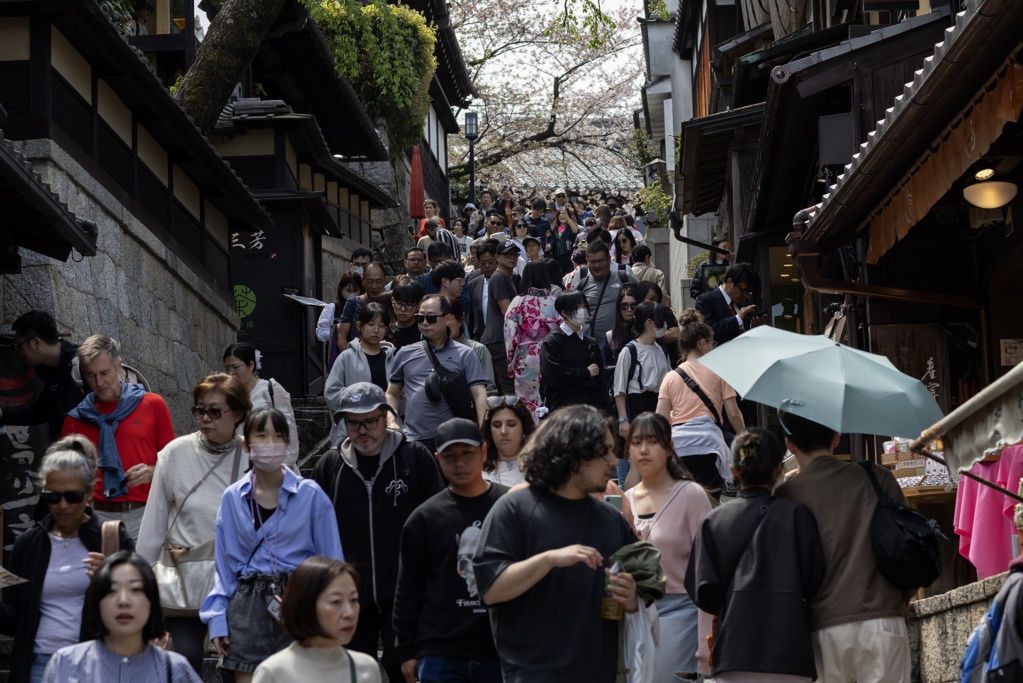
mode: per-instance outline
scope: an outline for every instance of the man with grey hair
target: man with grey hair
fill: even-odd
[[[439,241],[445,243],[450,247],[453,260],[461,260],[461,248],[459,242],[450,231],[443,227],[439,218],[429,218],[424,223],[425,235],[419,239],[417,246],[423,249],[428,249],[429,245]]]
[[[96,445],[99,453],[99,468],[93,494],[93,509],[101,521],[117,519],[124,522],[131,537],[137,539],[158,453],[175,436],[169,411],[161,396],[147,391],[142,385],[124,382],[120,345],[116,340],[104,335],[93,335],[82,342],[76,353],[82,377],[90,392],[64,419],[61,435],[82,434]]]

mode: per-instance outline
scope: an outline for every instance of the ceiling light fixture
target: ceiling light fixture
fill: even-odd
[[[1005,206],[1017,196],[1018,188],[1015,183],[1003,181],[985,181],[971,184],[963,188],[963,197],[972,205],[984,209],[996,209]]]
[[[975,179],[979,181],[983,181],[988,180],[994,176],[995,172],[993,168],[984,168],[979,170],[975,174]]]

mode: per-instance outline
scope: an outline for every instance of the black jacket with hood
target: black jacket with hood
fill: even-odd
[[[51,545],[49,533],[53,525],[52,517],[47,516],[18,537],[6,562],[7,570],[29,582],[3,589],[3,600],[0,604],[0,632],[15,637],[11,653],[9,681],[13,683],[29,683],[34,652],[35,641],[40,619],[40,605],[42,591],[50,559]],[[79,528],[79,537],[88,552],[99,552],[101,548],[100,524],[90,510],[89,517]],[[134,550],[134,543],[122,527],[119,548],[123,550]]]
[[[444,483],[432,454],[421,444],[410,441],[399,431],[388,429],[375,476],[368,482],[359,470],[351,440],[347,438],[334,450],[325,455],[316,466],[313,477],[334,503],[345,560],[355,565],[360,575],[359,589],[364,601],[371,596],[376,606],[389,608],[393,600],[397,580],[401,531],[407,519],[416,508],[443,488]]]

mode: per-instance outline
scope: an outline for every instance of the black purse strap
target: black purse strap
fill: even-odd
[[[865,460],[858,463],[866,473],[870,481],[873,488],[876,493],[880,503],[885,504],[888,502],[888,498],[881,487],[871,462]]]
[[[723,429],[722,421],[718,412],[713,403],[696,381],[679,366],[676,371],[687,385],[700,399],[709,410],[717,426],[721,429]]]
[[[597,302],[591,317],[590,330],[590,336],[595,338],[595,328],[597,321],[597,315],[603,303],[603,298],[612,275],[610,272],[605,279],[600,291]]]
[[[447,368],[442,365],[431,347],[429,342],[424,339],[421,343],[432,364],[435,371],[439,376],[450,372]]]

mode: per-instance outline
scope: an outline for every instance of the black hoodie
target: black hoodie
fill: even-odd
[[[401,531],[407,519],[416,508],[443,488],[444,484],[433,455],[421,444],[407,440],[399,431],[388,430],[375,477],[367,482],[360,470],[350,439],[345,439],[338,448],[325,455],[316,466],[313,477],[334,503],[345,560],[355,565],[360,575],[359,591],[364,600],[371,596],[376,606],[390,608],[397,580]]]

